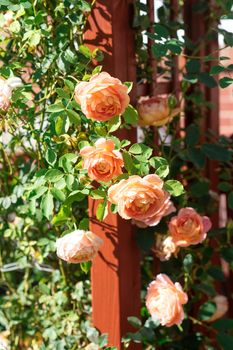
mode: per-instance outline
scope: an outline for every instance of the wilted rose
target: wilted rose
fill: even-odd
[[[125,219],[133,219],[136,224],[141,227],[157,225],[163,216],[167,215],[174,210],[173,204],[170,200],[170,195],[163,188],[163,182],[157,175],[153,174],[152,175],[148,175],[142,178],[136,175],[129,177],[126,181],[125,179],[116,184],[111,186],[108,191],[109,201],[114,204],[118,204],[118,211],[120,216]]]
[[[114,150],[115,146],[114,142],[111,140],[107,140],[103,138],[97,140],[94,146],[87,146],[81,149],[80,154],[84,159],[83,168],[88,170],[88,174],[91,179],[98,181],[102,181],[107,182],[111,180],[122,173],[122,168],[124,164],[122,156],[120,152],[116,150]]]
[[[184,317],[183,304],[186,304],[188,300],[187,294],[183,292],[181,285],[177,282],[174,284],[167,275],[163,274],[159,274],[154,281],[150,283],[147,292],[146,301],[146,305],[149,312],[154,319],[159,319],[161,325],[165,326],[170,327],[174,325],[180,325],[182,322]]]
[[[153,249],[154,252],[157,258],[161,261],[166,261],[170,259],[172,255],[173,254],[177,253],[178,249],[179,249],[174,242],[171,236],[170,235],[166,236],[160,234],[156,234],[156,241],[155,246]]]
[[[92,260],[97,253],[100,247],[103,243],[102,239],[93,233],[89,231],[80,230],[76,230],[58,239],[56,242],[57,253],[58,257],[70,263],[79,263],[88,261]]]
[[[155,97],[142,97],[139,101],[137,107],[138,112],[139,116],[139,125],[144,126],[162,126],[172,121],[173,117],[180,113],[181,109],[180,108],[170,109],[168,103],[168,99],[164,97],[157,96]]]
[[[9,78],[6,80],[1,77],[0,78],[0,109],[4,110],[5,111],[9,108],[10,104],[10,100],[12,95],[12,90],[23,85],[22,82],[22,80],[20,78],[14,77]]]
[[[186,247],[200,243],[206,238],[207,234],[211,227],[211,222],[209,218],[205,216],[200,216],[192,207],[181,208],[177,216],[173,216],[169,224],[169,230],[174,242],[178,246],[182,247]]]
[[[100,121],[106,121],[110,119],[115,116],[122,114],[125,110],[129,103],[129,97],[127,92],[127,88],[119,79],[111,77],[108,73],[104,72],[95,75],[91,78],[89,82],[82,82],[78,83],[75,89],[75,98],[77,102],[81,105],[82,112],[86,115],[87,118],[91,118]]]

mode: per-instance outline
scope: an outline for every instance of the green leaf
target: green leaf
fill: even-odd
[[[106,192],[102,190],[98,189],[94,190],[93,189],[90,193],[90,197],[94,199],[102,199],[106,198]]]
[[[201,65],[199,60],[191,60],[186,63],[186,69],[188,73],[192,74],[196,74],[200,72]]]
[[[221,255],[224,259],[225,260],[229,263],[232,263],[233,261],[233,247],[222,247],[220,251]]]
[[[221,88],[225,88],[229,86],[233,83],[233,78],[228,77],[224,77],[219,80],[219,84]]]
[[[53,197],[50,192],[46,192],[48,193],[42,197],[41,206],[40,205],[43,215],[49,220],[52,216],[54,207],[53,198]]]
[[[233,348],[233,337],[230,335],[222,332],[222,333],[217,334],[217,339],[223,350],[232,350]]]
[[[66,223],[71,220],[72,216],[71,210],[70,206],[64,205],[62,205],[57,215],[54,216],[52,220],[52,224],[55,225],[60,225],[64,223]]]
[[[153,151],[152,148],[149,147],[141,143],[135,143],[137,144],[133,144],[129,149],[129,153],[131,153],[135,155],[141,155],[143,156],[142,159],[147,160],[151,156]]]
[[[154,27],[154,32],[161,38],[167,39],[169,37],[169,33],[168,29],[164,26],[160,24],[156,23],[153,27]]]
[[[57,93],[61,98],[68,99],[70,98],[70,94],[66,92],[63,88],[57,88],[56,91]]]
[[[129,316],[131,317],[127,317],[128,322],[134,327],[136,328],[140,328],[142,325],[142,323],[140,319],[134,316]]]
[[[37,199],[41,197],[48,189],[48,188],[44,186],[41,186],[37,188],[31,192],[29,198],[32,199],[36,200]]]
[[[79,52],[86,57],[86,58],[91,59],[91,55],[92,57],[90,49],[86,46],[84,45],[80,45],[79,48]]]
[[[217,86],[217,83],[215,79],[207,73],[205,72],[203,72],[198,75],[198,77],[199,81],[204,84],[208,87],[211,88],[213,88]]]
[[[57,158],[57,154],[50,148],[49,147],[46,151],[45,156],[45,158],[48,163],[49,164],[53,166],[56,162]]]
[[[171,194],[171,195],[175,197],[179,196],[184,193],[184,188],[182,184],[179,181],[175,180],[167,180],[164,185],[165,190]]]
[[[61,103],[56,103],[58,104],[54,104],[47,107],[47,111],[50,112],[59,112],[64,111],[65,108],[63,104]]]
[[[106,217],[108,213],[107,200],[100,202],[97,207],[96,212],[96,217],[99,221],[103,221],[105,217]]]
[[[224,281],[225,280],[225,276],[222,270],[217,266],[214,266],[210,267],[207,271],[207,272],[210,276],[216,280],[220,281]]]
[[[62,202],[64,202],[66,198],[65,194],[60,190],[54,187],[55,188],[51,188],[51,193],[53,196],[54,197],[59,201]]]
[[[45,179],[51,182],[56,182],[60,180],[63,176],[63,174],[60,170],[56,169],[51,169],[47,171],[45,175]]]
[[[133,106],[129,105],[128,106],[125,110],[123,114],[123,117],[125,121],[125,123],[132,125],[134,125],[138,123],[138,113],[137,111]]]
[[[131,82],[124,82],[124,85],[126,85],[128,89],[127,92],[128,93],[132,90],[133,86],[133,83]]]
[[[232,189],[232,185],[230,183],[226,182],[220,182],[218,185],[218,189],[223,192],[227,192],[231,190]]]
[[[61,135],[67,133],[67,132],[69,129],[70,124],[69,119],[68,117],[64,116],[59,116],[56,118],[55,125],[55,130],[57,135]]]
[[[206,144],[203,144],[201,149],[206,155],[209,159],[213,160],[224,161],[222,162],[226,161],[226,162],[231,160],[231,153],[226,149],[220,145],[218,144],[210,144],[204,143]]]
[[[218,320],[213,323],[213,327],[216,329],[225,331],[226,330],[232,330],[233,328],[233,319],[220,319]]]
[[[162,166],[168,166],[168,163],[166,159],[162,157],[152,157],[149,161],[150,165],[154,168],[156,169]]]
[[[123,155],[124,165],[125,169],[129,172],[130,175],[134,170],[134,165],[133,160],[129,153],[127,151],[123,151]]]
[[[65,86],[67,87],[70,92],[73,92],[75,87],[74,83],[71,81],[67,79],[65,79],[64,82]]]
[[[200,136],[200,132],[199,127],[195,124],[191,124],[187,127],[186,132],[185,140],[186,142],[188,147],[190,147],[196,145],[198,143]]]
[[[74,124],[75,125],[80,125],[81,123],[81,118],[79,114],[73,110],[69,109],[66,110],[66,111],[68,115],[70,122]]]
[[[86,274],[90,271],[92,264],[92,262],[90,261],[86,261],[88,262],[84,262],[80,263],[81,270]]]
[[[208,320],[216,311],[216,304],[214,302],[210,301],[209,301],[200,306],[199,313],[199,314],[198,318],[203,321],[206,320]]]
[[[200,148],[188,148],[187,153],[187,155],[189,159],[196,167],[200,169],[204,167],[205,165],[205,161],[206,159],[204,154],[201,150]]]
[[[65,202],[66,205],[69,205],[73,203],[74,202],[79,202],[83,200],[86,196],[86,194],[79,190],[78,190],[71,192],[69,196],[67,198]]]
[[[115,131],[120,127],[121,123],[121,118],[118,116],[116,116],[112,118],[108,121],[107,126],[109,134],[110,133],[111,133]]]
[[[78,158],[78,156],[76,154],[72,153],[68,153],[59,158],[59,167],[63,168],[64,171],[70,173],[73,169],[74,165],[76,162]]]
[[[89,218],[84,218],[79,222],[78,229],[87,231],[88,229],[89,231]]]
[[[233,191],[229,193],[228,196],[227,200],[229,208],[232,209],[233,209]]]
[[[217,65],[212,67],[211,66],[210,75],[220,74],[218,73],[220,73],[224,71],[225,71],[225,67]]]

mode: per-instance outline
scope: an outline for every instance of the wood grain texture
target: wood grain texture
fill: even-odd
[[[92,284],[92,293],[93,321],[96,328],[102,333],[108,333],[109,339],[109,346],[116,346],[118,350],[123,349],[121,342],[121,338],[129,331],[135,331],[129,324],[127,320],[128,316],[140,316],[140,258],[138,249],[135,242],[133,227],[129,221],[122,220],[119,216],[111,213],[106,218],[102,224],[95,219],[96,208],[99,202],[89,199],[89,215],[91,219],[90,229],[104,240],[104,244],[101,249],[99,255],[94,259],[91,276]],[[103,0],[97,0],[92,13],[88,21],[88,25],[85,35],[85,43],[92,49],[99,48],[103,50],[105,55],[103,63],[103,70],[124,81],[134,81],[134,87],[131,93],[131,103],[136,103],[136,71],[134,41],[134,33],[131,27],[132,1],[118,0],[111,1]],[[131,130],[123,130],[116,135],[122,139],[126,138],[134,142],[136,141],[136,133],[134,129]],[[129,349],[132,350],[141,349],[140,344],[132,344]]]

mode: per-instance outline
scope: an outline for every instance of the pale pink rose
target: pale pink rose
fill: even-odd
[[[172,254],[176,254],[177,253],[179,248],[177,247],[172,238],[170,235],[166,236],[160,234],[156,234],[156,241],[155,246],[153,249],[154,252],[157,258],[161,261],[167,261],[171,258]]]
[[[218,295],[214,297],[212,301],[216,304],[216,309],[215,313],[208,319],[204,321],[208,322],[213,322],[222,317],[225,315],[229,308],[229,306],[228,299],[223,295]]]
[[[94,180],[99,181],[107,182],[111,180],[122,173],[122,168],[124,164],[122,156],[120,152],[116,150],[114,150],[115,146],[114,142],[111,140],[107,140],[103,138],[98,139],[93,147],[87,146],[81,149],[80,154],[84,159],[83,168],[88,170],[88,174],[90,178]]]
[[[114,185],[109,188],[108,193],[109,201],[114,204],[118,204],[118,211],[120,216],[125,219],[134,219],[134,221],[139,227],[152,226],[156,225],[161,221],[162,217],[171,213],[174,209],[172,202],[170,200],[170,195],[163,188],[163,182],[157,175],[153,174],[152,175],[148,175],[142,178],[136,175],[129,177],[126,181],[125,179]]]
[[[4,15],[4,19],[5,21],[3,26],[4,28],[8,28],[9,27],[12,22],[13,24],[14,18],[14,14],[13,12],[9,10],[10,11],[7,11]]]
[[[177,282],[174,284],[167,275],[163,274],[159,274],[153,282],[151,282],[147,290],[146,303],[147,308],[152,317],[152,318],[160,320],[161,325],[165,326],[170,327],[174,325],[180,325],[184,318],[184,313],[182,305],[188,303],[188,298],[187,294],[183,292],[181,285]]]
[[[144,126],[162,126],[172,121],[173,117],[180,113],[181,109],[180,108],[176,108],[171,110],[168,105],[168,99],[164,97],[157,96],[155,97],[142,97],[139,101],[137,107],[138,112],[139,116],[139,125]]]
[[[106,121],[110,119],[115,116],[120,115],[124,112],[129,103],[129,97],[127,93],[127,87],[121,83],[119,79],[111,77],[108,73],[104,72],[95,75],[91,78],[89,82],[82,82],[78,83],[75,89],[75,98],[77,102],[81,105],[82,112],[86,115],[87,118],[91,118],[100,121]]]
[[[89,261],[93,259],[97,253],[100,247],[103,243],[102,239],[90,231],[76,230],[60,238],[56,241],[57,255],[60,258],[70,263],[79,263]]]
[[[169,223],[169,230],[174,242],[177,246],[186,247],[200,243],[207,237],[207,233],[210,229],[212,225],[210,219],[205,216],[200,216],[192,207],[190,207],[180,209],[178,215],[173,217]]]
[[[0,109],[5,111],[9,108],[10,104],[10,100],[12,95],[12,88],[7,84],[7,80],[4,80],[4,79],[0,77]]]

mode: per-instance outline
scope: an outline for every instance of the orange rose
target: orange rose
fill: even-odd
[[[207,233],[210,229],[212,224],[209,218],[205,216],[203,217],[198,214],[193,208],[189,207],[188,208],[184,208],[179,211],[178,215],[172,218],[169,224],[169,230],[174,242],[177,246],[186,247],[200,243],[206,238]]]
[[[124,164],[122,156],[120,152],[116,150],[114,150],[115,146],[114,142],[111,140],[107,140],[103,138],[98,139],[93,147],[87,146],[80,150],[80,155],[84,157],[83,168],[87,169],[89,177],[94,180],[107,182],[111,180],[122,173],[122,168]]]
[[[162,126],[170,122],[176,115],[180,113],[181,109],[180,108],[176,108],[171,110],[168,105],[168,99],[163,97],[155,96],[157,97],[142,97],[139,101],[137,107],[138,112],[139,116],[139,125],[144,126]]]
[[[77,102],[81,105],[82,112],[86,115],[87,118],[91,118],[100,121],[106,121],[110,119],[115,116],[122,114],[125,110],[129,103],[129,97],[127,93],[127,87],[121,83],[119,79],[111,77],[108,73],[104,72],[95,75],[91,78],[89,82],[82,82],[78,83],[75,89],[75,98]]]
[[[167,215],[172,212],[174,208],[170,200],[170,196],[167,192],[163,190],[163,182],[157,175],[153,174],[152,175],[148,175],[142,178],[139,176],[130,176],[126,181],[125,179],[116,184],[111,186],[108,191],[109,201],[114,204],[118,204],[118,211],[120,216],[125,219],[134,219],[135,223],[140,227],[153,226],[158,224],[163,216]]]
[[[58,257],[70,263],[79,263],[92,260],[97,253],[100,247],[103,243],[102,239],[90,231],[76,230],[58,239],[56,242],[57,253]]]
[[[213,298],[213,301],[216,305],[216,310],[214,314],[209,318],[205,321],[208,322],[213,322],[225,315],[229,308],[228,299],[223,295],[218,295]]]
[[[0,109],[5,110],[5,111],[9,108],[10,104],[10,100],[12,95],[12,89],[7,83],[7,81],[0,77]]]
[[[179,249],[174,242],[171,236],[165,236],[160,234],[156,234],[156,242],[155,247],[153,250],[157,258],[161,261],[167,261],[171,258],[172,254],[173,254],[177,253],[178,249]]]
[[[151,314],[152,318],[159,319],[161,325],[165,326],[170,327],[174,325],[180,325],[182,322],[184,317],[184,313],[182,305],[187,303],[188,299],[187,294],[183,292],[181,285],[177,282],[174,284],[167,275],[163,274],[159,274],[154,281],[150,283],[147,292],[146,301],[146,305],[150,314]]]

